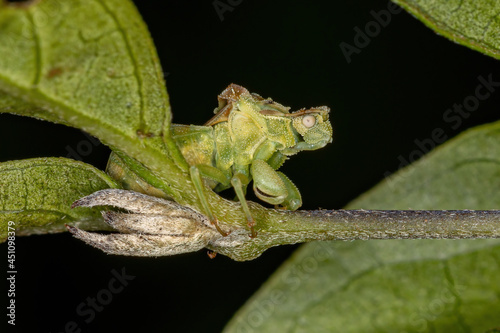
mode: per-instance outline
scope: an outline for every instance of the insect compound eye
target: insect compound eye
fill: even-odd
[[[310,128],[314,126],[316,123],[316,118],[312,115],[307,115],[302,118],[302,123],[306,128]]]

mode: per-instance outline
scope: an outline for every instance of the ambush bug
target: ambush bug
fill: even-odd
[[[282,105],[269,98],[263,98],[256,94],[252,94],[242,86],[231,84],[218,96],[218,106],[214,111],[215,115],[202,126],[172,124],[172,135],[180,150],[190,167],[190,175],[199,198],[206,214],[222,235],[226,235],[217,224],[217,220],[210,208],[204,191],[203,178],[216,193],[233,187],[237,197],[245,214],[252,237],[256,236],[255,223],[246,201],[245,196],[248,185],[253,179],[253,190],[259,199],[284,209],[297,210],[302,204],[301,196],[297,188],[287,176],[277,170],[289,156],[305,150],[315,150],[323,147],[332,141],[332,127],[328,119],[330,109],[324,106],[290,112],[290,108]]]

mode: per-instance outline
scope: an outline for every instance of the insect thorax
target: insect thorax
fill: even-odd
[[[231,170],[234,165],[243,166],[250,165],[254,159],[256,151],[264,144],[268,145],[273,152],[294,145],[296,140],[289,119],[281,117],[267,117],[262,121],[258,121],[241,112],[234,111],[227,121],[211,126],[180,125],[172,124],[172,135],[188,164],[193,165],[201,164],[213,166],[230,176]]]

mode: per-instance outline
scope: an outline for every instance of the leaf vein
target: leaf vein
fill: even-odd
[[[138,84],[139,108],[139,130],[146,132],[145,128],[144,113],[144,107],[143,84],[142,79],[139,73],[137,60],[135,56],[129,41],[128,36],[125,30],[121,24],[113,11],[109,9],[103,0],[97,0],[97,1],[111,18],[114,22],[118,28],[118,32],[122,35],[126,50],[133,64],[134,71],[133,72]]]
[[[455,302],[453,308],[456,315],[458,324],[462,327],[464,332],[471,332],[471,328],[467,325],[464,317],[461,311],[461,309],[463,302],[459,292],[457,290],[455,281],[451,272],[450,266],[449,265],[448,260],[443,260],[443,268],[444,276],[449,285],[450,291],[455,298]]]
[[[30,10],[27,13],[27,17],[30,22],[32,29],[34,46],[35,58],[35,73],[34,78],[32,84],[33,86],[37,86],[39,83],[41,78],[42,62],[41,51],[40,38],[37,27],[34,21],[33,15]]]

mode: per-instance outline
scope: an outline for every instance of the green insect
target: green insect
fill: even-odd
[[[220,228],[209,206],[204,191],[203,178],[216,193],[233,187],[237,197],[245,214],[252,237],[256,236],[255,223],[244,197],[248,186],[253,179],[253,190],[258,198],[268,203],[290,210],[297,210],[303,204],[299,191],[289,178],[277,170],[289,156],[305,150],[315,150],[323,147],[332,141],[332,127],[328,119],[330,109],[324,106],[289,113],[289,109],[269,98],[265,99],[236,84],[231,84],[218,96],[219,106],[215,110],[215,115],[203,126],[172,124],[172,135],[180,150],[190,167],[190,175],[206,214],[222,235],[227,235]]]

